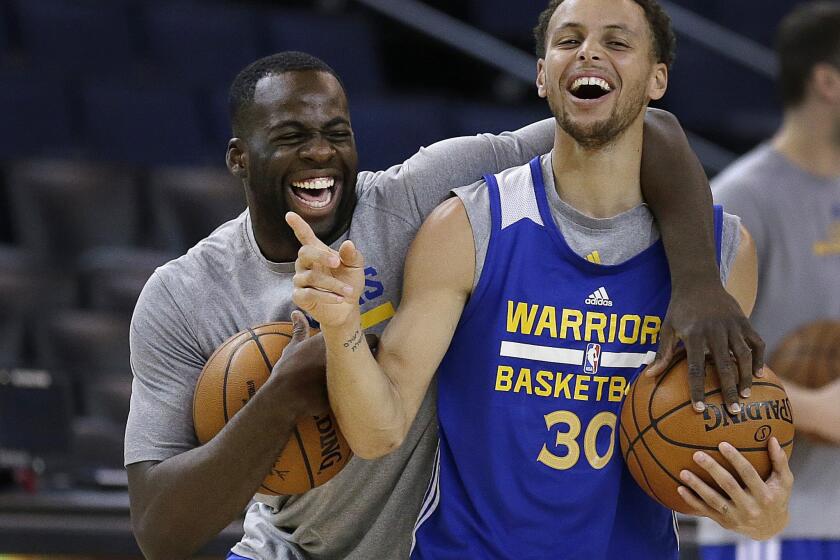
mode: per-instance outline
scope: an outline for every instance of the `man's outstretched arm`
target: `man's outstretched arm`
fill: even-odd
[[[753,374],[759,375],[764,363],[764,343],[751,326],[737,302],[723,287],[716,262],[711,191],[704,171],[676,118],[671,113],[649,109],[645,121],[641,179],[644,196],[656,218],[668,258],[672,281],[672,298],[663,326],[656,360],[647,370],[648,375],[658,375],[667,369],[679,351],[678,343],[681,339],[688,354],[692,401],[698,411],[703,411],[704,361],[707,352],[712,355],[720,376],[725,401],[734,413],[740,395],[748,395]]]
[[[363,258],[349,240],[335,252],[317,239],[309,226],[297,215],[289,213],[286,218],[302,245],[296,264],[293,299],[297,305],[319,322],[327,348],[327,380],[330,402],[350,446],[357,455],[369,459],[385,455],[400,445],[412,424],[432,378],[447,350],[472,287],[475,265],[475,253],[471,229],[464,206],[457,197],[440,205],[424,223],[413,243],[406,260],[403,295],[398,309],[383,333],[375,360],[363,343],[358,300],[364,285]]]

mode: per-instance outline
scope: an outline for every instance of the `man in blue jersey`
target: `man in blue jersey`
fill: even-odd
[[[642,199],[639,180],[643,109],[665,92],[673,45],[668,18],[654,0],[553,0],[538,24],[538,92],[549,101],[556,123],[553,151],[526,164],[485,178],[485,182],[458,190],[427,219],[414,241],[406,262],[403,298],[395,316],[384,332],[376,360],[365,346],[357,299],[363,288],[364,256],[347,240],[336,251],[319,242],[305,222],[291,212],[286,218],[303,245],[296,263],[294,302],[320,322],[326,343],[330,400],[349,443],[361,457],[380,457],[399,447],[436,372],[440,442],[433,476],[417,523],[412,559],[510,558],[625,559],[677,558],[677,546],[671,512],[649,499],[633,481],[614,452],[617,415],[625,390],[654,353],[670,295],[670,276],[657,229]],[[761,540],[777,533],[786,523],[792,476],[778,441],[772,438],[767,448],[775,470],[765,482],[733,447],[721,444],[721,452],[739,474],[744,486],[704,452],[694,456],[724,490],[716,491],[685,470],[680,493],[699,515],[709,516],[728,528]],[[716,213],[722,281],[747,313],[752,308],[756,287],[756,259],[751,239],[735,217]]]

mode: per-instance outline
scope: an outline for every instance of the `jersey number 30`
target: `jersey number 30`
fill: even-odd
[[[572,468],[578,461],[580,457],[580,446],[577,439],[581,431],[581,421],[577,415],[569,411],[555,411],[545,415],[546,428],[551,431],[553,427],[563,424],[568,425],[568,431],[556,431],[556,447],[564,446],[567,450],[565,454],[559,456],[549,451],[548,447],[544,444],[537,458],[538,461],[556,470],[566,470]],[[612,457],[614,451],[615,429],[617,418],[614,413],[605,411],[595,415],[586,428],[583,439],[584,454],[590,465],[595,469],[600,469],[607,465]],[[599,455],[596,446],[596,441],[599,431],[605,427],[610,429],[609,447],[603,455]]]

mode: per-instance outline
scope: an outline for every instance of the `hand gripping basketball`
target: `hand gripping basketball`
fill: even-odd
[[[337,251],[324,244],[314,233],[310,226],[297,214],[290,212],[285,215],[287,221],[301,245],[295,265],[293,300],[295,304],[321,324],[322,328],[343,325],[358,317],[359,309],[358,302],[364,287],[364,257],[355,247],[352,241],[346,239]]]

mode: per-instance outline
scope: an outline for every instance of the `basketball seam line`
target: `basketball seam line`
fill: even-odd
[[[296,426],[294,429],[294,434],[297,441],[310,483],[310,489],[315,487],[314,477],[307,453],[301,436]]]

